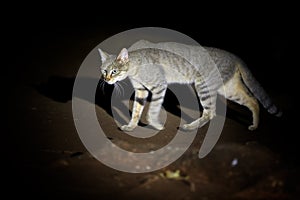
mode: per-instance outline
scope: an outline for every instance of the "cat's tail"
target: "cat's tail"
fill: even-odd
[[[248,88],[252,93],[260,102],[263,106],[269,113],[278,117],[281,117],[282,115],[282,111],[279,109],[277,107],[273,102],[269,96],[259,83],[254,77],[251,72],[246,66],[247,65],[242,62],[240,62],[238,67],[242,76],[242,78],[244,82]]]

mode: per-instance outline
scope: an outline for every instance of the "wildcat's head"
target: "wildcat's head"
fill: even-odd
[[[123,48],[119,54],[118,56],[112,55],[110,55],[106,53],[99,48],[98,50],[101,57],[102,64],[101,67],[102,78],[109,84],[113,84],[119,81],[120,81],[124,80],[127,76],[129,58],[128,57],[128,53],[127,49]]]

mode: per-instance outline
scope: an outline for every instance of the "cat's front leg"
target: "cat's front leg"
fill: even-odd
[[[148,123],[156,129],[158,130],[162,130],[164,129],[164,125],[160,122],[159,117],[161,106],[163,102],[167,88],[167,84],[161,84],[157,86],[151,88],[152,96],[151,102],[149,106],[148,114],[147,115],[147,119]]]
[[[120,127],[121,130],[126,131],[131,131],[135,128],[136,128],[141,116],[146,100],[147,96],[148,96],[148,92],[144,87],[140,87],[135,89],[135,96],[132,113],[131,119],[128,125],[124,125]]]

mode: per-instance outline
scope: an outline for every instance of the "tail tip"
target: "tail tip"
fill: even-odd
[[[282,111],[278,111],[275,115],[277,117],[282,117],[283,113]]]
[[[273,105],[268,108],[270,109],[267,109],[269,113],[277,117],[281,117],[283,113],[280,109],[278,109],[273,103]]]

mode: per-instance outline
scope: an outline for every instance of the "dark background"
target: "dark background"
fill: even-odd
[[[221,5],[214,1],[211,5],[192,5],[187,3],[183,5],[175,6],[175,2],[169,5],[164,6],[159,3],[149,2],[143,2],[136,8],[127,5],[129,8],[116,2],[115,5],[77,5],[75,9],[72,5],[55,5],[51,4],[37,5],[19,5],[18,8],[11,6],[7,7],[9,12],[2,16],[2,36],[4,47],[4,60],[1,74],[3,101],[3,108],[5,112],[3,151],[5,159],[5,183],[10,194],[30,196],[39,189],[36,180],[47,185],[44,180],[33,172],[38,169],[26,166],[35,163],[43,162],[34,151],[39,148],[38,130],[42,130],[43,124],[39,122],[39,118],[28,113],[27,107],[33,102],[35,97],[28,93],[28,88],[38,91],[37,85],[47,81],[53,75],[59,76],[72,77],[87,54],[97,45],[105,39],[122,31],[134,28],[151,26],[169,28],[183,33],[191,37],[204,46],[211,46],[227,50],[241,57],[248,65],[255,76],[279,106],[283,109],[285,116],[282,123],[285,128],[277,132],[267,134],[268,138],[258,137],[270,148],[281,155],[286,163],[286,167],[298,171],[299,165],[297,158],[297,109],[298,75],[297,71],[299,66],[298,57],[297,34],[296,30],[299,23],[294,6],[287,4],[249,4],[245,3]],[[59,65],[51,66],[60,62],[71,63],[66,69],[59,68]],[[65,94],[59,92],[56,97],[64,102]],[[31,180],[31,174],[38,176]],[[80,143],[77,137],[75,144]],[[40,192],[42,197],[46,195]]]
[[[269,78],[280,76],[284,69],[296,69],[294,59],[297,54],[294,50],[297,45],[297,13],[292,4],[286,3],[267,3],[263,4],[249,3],[225,3],[221,4],[216,2],[193,4],[188,3],[180,5],[170,4],[158,4],[152,5],[150,3],[134,8],[132,4],[101,5],[87,4],[66,4],[58,5],[54,4],[34,5],[23,5],[16,7],[8,7],[9,12],[2,17],[3,25],[2,33],[4,33],[3,40],[9,50],[5,52],[6,57],[18,65],[7,68],[21,74],[27,67],[21,67],[31,62],[35,56],[40,54],[54,43],[58,49],[63,42],[71,44],[82,39],[89,39],[89,44],[92,48],[104,39],[112,35],[132,28],[152,26],[174,29],[191,37],[204,46],[212,46],[225,49],[240,56],[251,68],[254,72],[261,71],[255,75],[262,81],[267,78],[264,74],[271,70],[273,74]],[[280,87],[283,78],[287,80],[294,80],[287,77],[281,76],[275,83],[275,88]],[[253,63],[254,56],[260,63]],[[90,50],[82,49],[85,55]],[[16,54],[19,59],[14,59]],[[16,53],[15,48],[19,48]],[[292,75],[296,73],[288,73]]]

